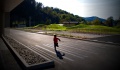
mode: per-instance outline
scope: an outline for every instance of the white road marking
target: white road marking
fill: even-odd
[[[33,50],[24,44],[20,42],[15,39],[11,38],[20,44],[24,46],[35,53],[43,57],[44,58],[49,59],[44,56]]]
[[[91,52],[84,49],[81,49],[73,47],[68,47],[67,45],[63,45],[66,47],[77,50],[83,51],[95,54],[96,54],[98,53]],[[87,57],[87,56],[86,55],[86,57]]]
[[[38,45],[34,45],[45,50],[51,52],[51,53],[56,54],[55,52],[49,50]],[[74,60],[67,57],[63,57],[71,61],[75,61]]]
[[[66,47],[77,50],[88,52],[93,54],[97,54],[98,53],[91,52],[86,50],[73,47],[68,47],[68,45],[63,45]],[[52,48],[53,46],[49,44],[42,44],[48,47]],[[85,57],[87,57],[86,55]],[[62,45],[61,44],[61,46],[62,46]]]
[[[48,59],[48,58],[35,51],[24,44],[15,39],[11,38],[20,44],[24,46],[35,53],[43,57],[44,58]],[[66,62],[60,61],[61,62],[55,61],[58,62],[60,65],[61,63],[60,62],[64,63]],[[52,55],[52,57],[53,57],[53,56]]]
[[[42,50],[40,50],[40,52],[43,52],[43,54],[41,55],[45,56],[50,59],[53,60],[53,57],[55,60],[54,61],[62,65],[63,63],[66,63],[62,61],[60,61],[60,60],[58,61],[58,59],[51,55],[49,55],[49,54]],[[51,58],[49,56],[51,56]],[[47,54],[47,57],[46,54]],[[45,54],[44,53],[45,53]],[[49,56],[48,55],[49,55]]]
[[[114,43],[109,41],[108,41],[107,43]]]
[[[97,40],[92,40],[95,41],[99,41]]]
[[[68,54],[79,58],[84,59],[84,57],[89,57],[87,56],[83,56],[81,57],[77,55],[74,54],[77,54],[70,51],[58,48],[59,50],[63,51]],[[49,45],[49,46],[44,44],[43,45],[47,47],[52,48],[51,46],[53,45]]]

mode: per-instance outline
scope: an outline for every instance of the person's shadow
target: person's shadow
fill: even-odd
[[[61,53],[60,51],[56,50],[55,49],[56,54],[59,59],[63,59],[63,56],[65,56],[65,53]]]

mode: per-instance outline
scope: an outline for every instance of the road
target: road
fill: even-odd
[[[59,37],[62,40],[59,43],[59,47],[57,47],[57,53],[61,54],[61,56],[58,56],[55,51],[53,45],[53,36],[44,35],[40,34],[27,32],[17,30],[13,30],[11,29],[7,32],[6,30],[7,35],[11,36],[11,37],[25,45],[30,48],[34,51],[46,57],[51,60],[54,60],[55,62],[55,68],[46,69],[49,70],[119,70],[120,68],[119,64],[120,66],[120,56],[119,58],[120,52],[120,46],[115,45],[111,45],[102,43],[98,43],[94,42],[79,40],[71,39]],[[62,56],[63,52],[66,55]]]

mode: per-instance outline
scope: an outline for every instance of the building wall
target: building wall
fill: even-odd
[[[0,0],[0,36],[3,32],[3,0]]]
[[[16,6],[20,4],[23,0],[0,0],[0,35],[1,37],[3,33],[4,35],[4,29],[5,27],[9,27],[10,23],[10,11],[12,11]]]
[[[4,12],[9,12],[13,10],[16,6],[20,4],[23,0],[2,0],[4,1],[3,5],[4,3],[4,10],[3,8]]]

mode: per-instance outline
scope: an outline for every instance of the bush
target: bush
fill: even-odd
[[[80,25],[71,26],[73,27],[68,27],[68,29],[73,29],[84,28],[88,27],[88,25],[84,24],[78,24]]]
[[[69,28],[69,31],[73,32],[77,32],[77,33],[81,32],[86,33],[91,33],[104,34],[120,34],[120,28],[108,27],[109,26],[96,25],[88,25],[84,24],[80,24]]]
[[[65,26],[61,26],[57,24],[49,24],[51,25],[47,25],[46,28],[48,30],[66,30],[66,27]]]
[[[39,24],[33,27],[34,28],[43,27],[45,24]]]

